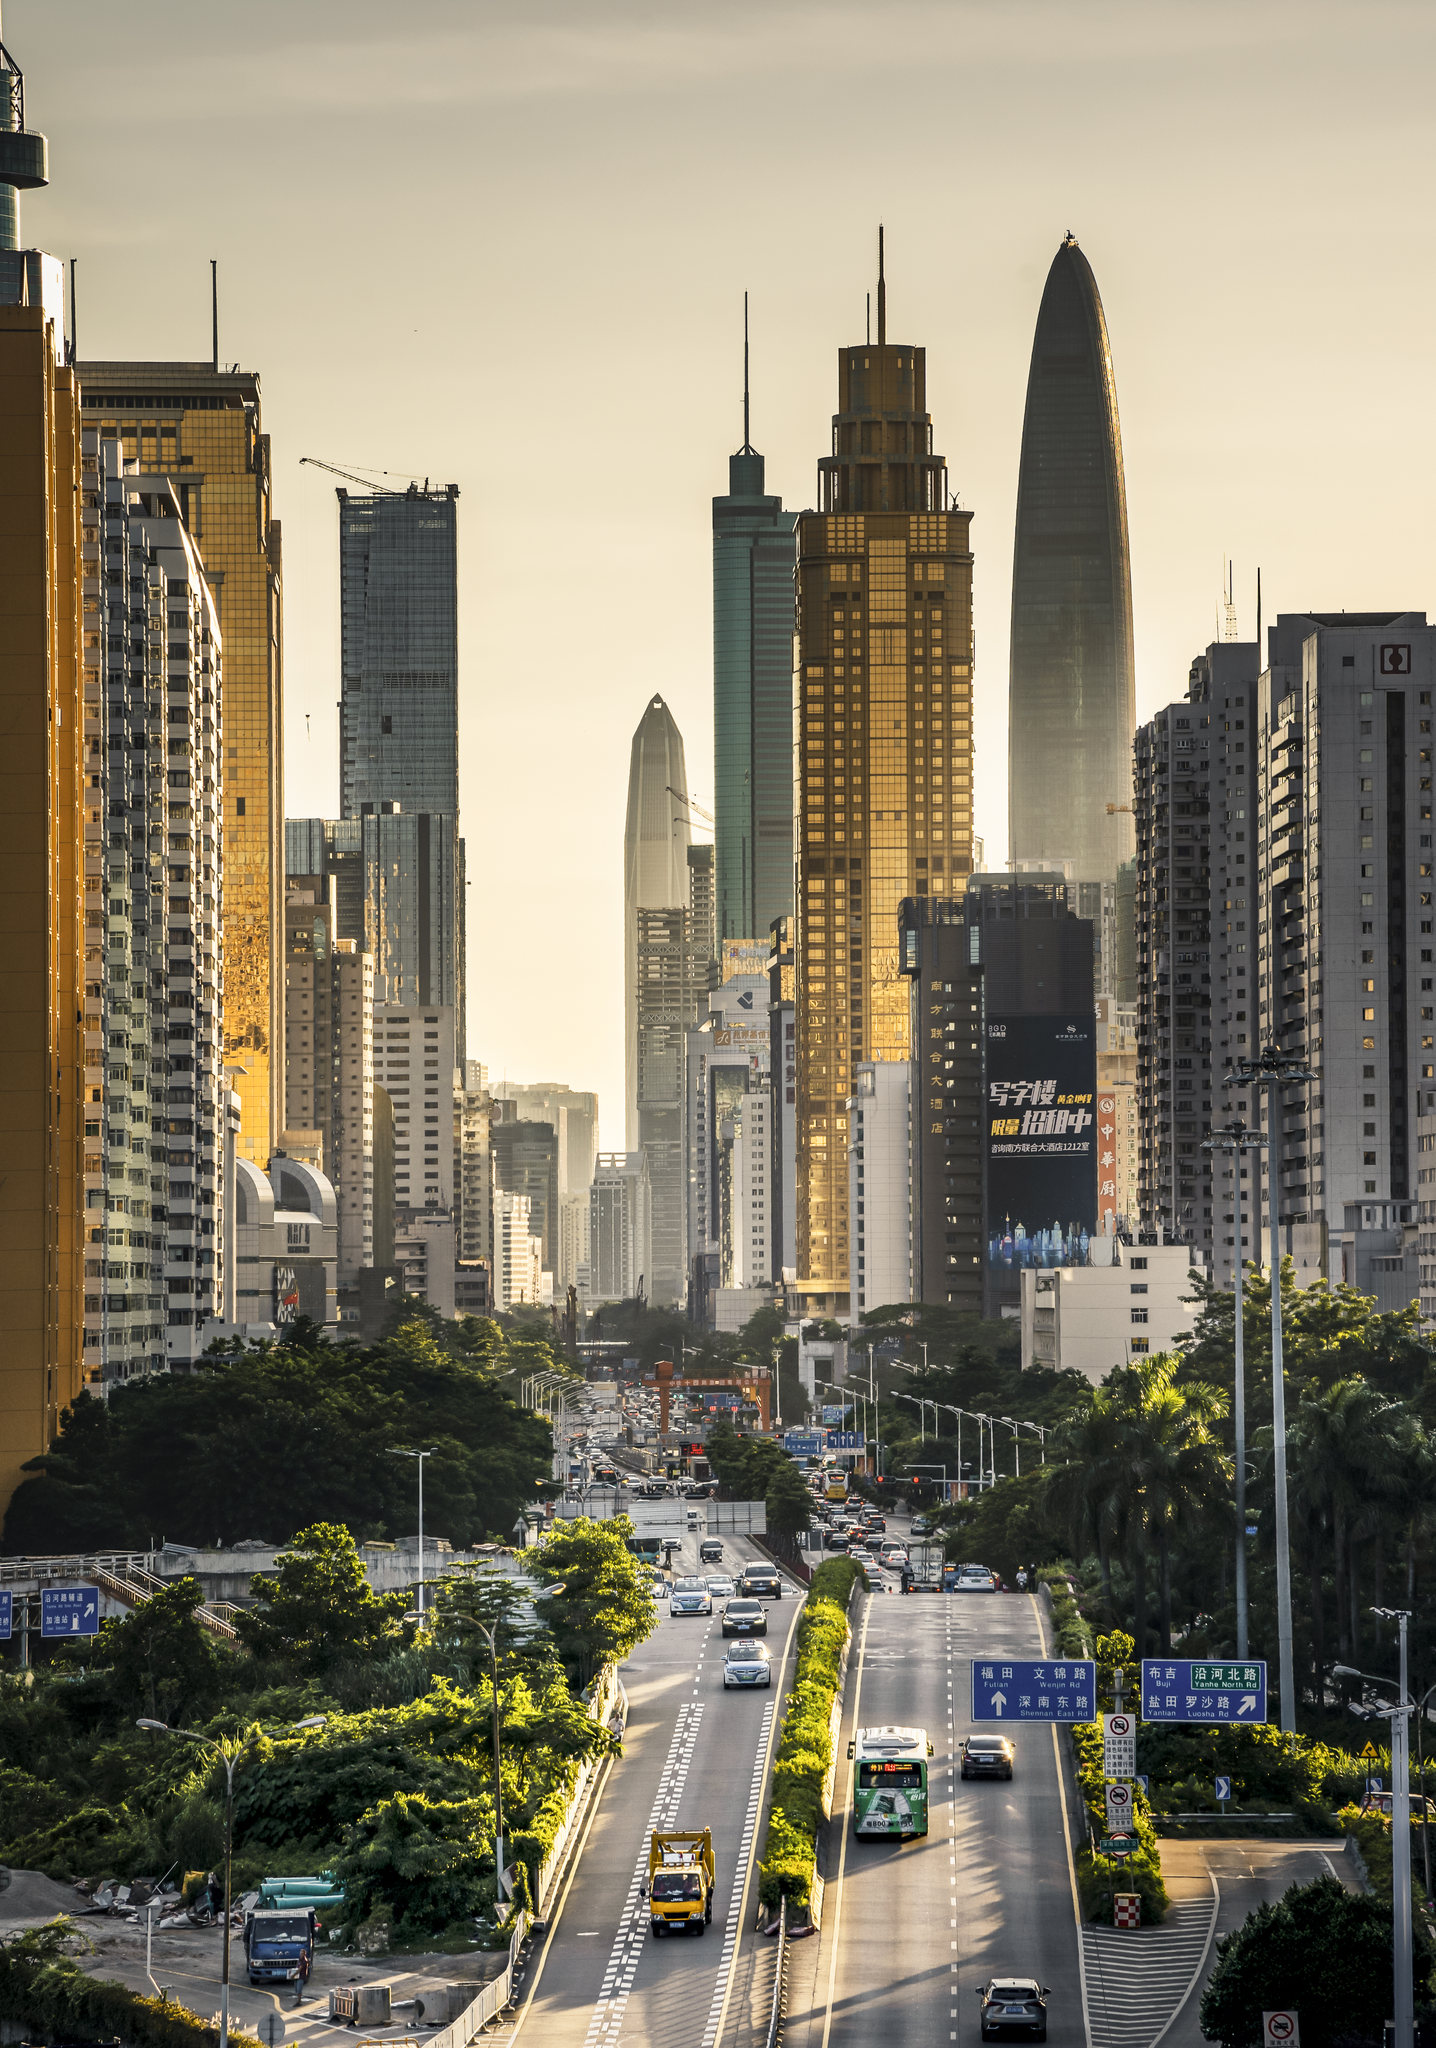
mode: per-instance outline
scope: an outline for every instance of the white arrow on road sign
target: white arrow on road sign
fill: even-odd
[[[1253,1694],[1244,1694],[1241,1699],[1238,1711],[1239,1715],[1254,1714],[1257,1707],[1257,1697]]]
[[[1006,1695],[999,1690],[991,1695],[991,1702],[999,1718],[1001,1716],[1006,1703]]]
[[[1300,2048],[1299,2017],[1296,2012],[1288,2010],[1263,2011],[1263,2048]]]
[[[1218,1775],[1215,1780],[1215,1797],[1220,1803],[1228,1800],[1232,1797],[1231,1786],[1231,1778],[1227,1775]]]

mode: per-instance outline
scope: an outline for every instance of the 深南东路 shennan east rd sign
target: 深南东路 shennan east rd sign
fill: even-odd
[[[1267,1667],[1264,1661],[1219,1662],[1173,1659],[1143,1659],[1141,1667],[1141,1716],[1146,1722],[1263,1723],[1267,1718]]]
[[[972,1721],[1026,1720],[1076,1722],[1094,1719],[1096,1698],[1096,1666],[1092,1661],[1059,1659],[1035,1661],[974,1657],[971,1668]]]

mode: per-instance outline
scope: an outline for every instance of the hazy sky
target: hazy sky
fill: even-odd
[[[332,814],[337,804],[337,538],[332,480],[297,465],[301,454],[460,484],[463,811],[469,858],[470,1051],[498,1074],[599,1089],[607,1145],[622,1144],[621,849],[629,739],[650,693],[663,693],[685,733],[691,788],[712,807],[709,501],[740,438],[741,294],[753,293],[754,438],[786,503],[807,506],[831,426],[837,346],[860,338],[879,218],[887,227],[890,335],[926,346],[935,439],[975,520],[979,825],[993,865],[1004,855],[1008,601],[1015,480],[1031,328],[1051,254],[1070,227],[1091,259],[1107,306],[1123,426],[1134,568],[1139,713],[1182,694],[1190,656],[1212,637],[1224,556],[1234,555],[1244,634],[1259,562],[1268,608],[1356,609],[1432,603],[1432,81],[1436,11],[1431,5],[1132,0],[665,0],[4,0],[5,39],[26,72],[28,121],[50,135],[52,188],[25,203],[25,239],[78,259],[81,356],[206,357],[209,257],[221,261],[221,355],[260,372],[285,537],[286,810]]]

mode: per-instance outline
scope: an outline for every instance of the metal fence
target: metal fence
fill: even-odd
[[[785,2021],[788,1960],[788,1945],[786,1923],[786,1896],[780,1902],[774,1982],[765,2048],[777,2048],[781,2040]]]

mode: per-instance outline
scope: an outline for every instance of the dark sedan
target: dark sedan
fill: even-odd
[[[1004,1737],[992,1735],[972,1735],[964,1740],[961,1753],[961,1777],[965,1779],[989,1776],[1012,1780],[1014,1750],[1011,1742]]]
[[[981,2002],[981,2039],[988,2040],[1017,2036],[1044,2041],[1047,2036],[1047,1990],[1034,1979],[1000,1979],[994,1978],[978,1991]]]
[[[748,1637],[767,1633],[768,1625],[767,1612],[757,1599],[728,1599],[723,1610],[722,1635]]]

